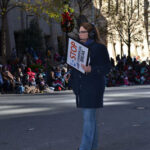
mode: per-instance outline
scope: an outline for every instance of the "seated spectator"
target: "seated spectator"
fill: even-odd
[[[29,79],[29,75],[28,74],[24,74],[22,81],[22,82],[24,86],[27,85],[29,86],[30,84]]]
[[[65,82],[67,74],[67,72],[66,68],[63,67],[61,71],[61,80],[64,87],[65,87]]]
[[[140,79],[140,84],[144,84],[144,83],[146,80],[143,74]]]
[[[140,83],[140,74],[138,73],[135,77],[135,83],[139,85]]]
[[[40,76],[41,74],[43,78],[46,82],[46,74],[42,68],[40,69],[39,70]]]
[[[61,76],[61,71],[60,67],[56,67],[55,74],[55,78],[61,78],[62,74]]]
[[[15,79],[20,78],[21,82],[23,81],[23,75],[24,77],[23,72],[21,67],[18,67],[15,73],[15,78],[17,78]]]
[[[36,83],[35,78],[32,78],[32,79],[29,83],[30,86],[36,86]]]
[[[24,93],[24,87],[19,76],[18,78],[17,76],[15,84],[16,93],[20,94]]]
[[[4,90],[6,93],[9,92],[14,92],[15,90],[15,79],[13,75],[11,73],[7,68],[7,66],[3,66],[2,71],[2,75],[4,83],[3,85],[4,89]]]
[[[53,83],[56,79],[54,73],[54,71],[50,71],[50,72],[47,76],[47,82],[48,86],[52,86]]]
[[[63,86],[61,79],[62,78],[55,78],[57,79],[53,82],[53,86],[55,89],[55,91],[60,91],[65,89]]]
[[[128,86],[129,85],[130,85],[127,75],[126,77],[125,75],[124,80],[124,85]]]
[[[37,78],[37,83],[40,91],[41,91],[45,90],[47,86],[46,85],[45,81],[42,74],[39,74]]]
[[[2,65],[0,65],[0,93],[3,93],[3,83],[4,83],[2,75]]]
[[[65,89],[67,89],[67,90],[72,88],[70,87],[69,82],[70,74],[67,74],[65,78]]]
[[[27,68],[27,74],[29,77],[29,82],[30,84],[35,81],[35,74],[36,73],[32,72],[31,68]]]

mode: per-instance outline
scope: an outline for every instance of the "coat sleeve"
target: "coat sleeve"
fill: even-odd
[[[91,74],[96,75],[104,75],[104,76],[109,73],[109,72],[111,68],[111,63],[109,57],[108,51],[106,47],[103,45],[98,46],[95,50],[96,54],[95,52],[94,63],[91,64]]]
[[[69,85],[72,89],[74,93],[74,94],[78,94],[79,90],[78,86],[79,88],[79,77],[78,79],[79,75],[79,72],[76,70],[72,68],[70,72],[70,77],[68,83]]]
[[[70,76],[68,82],[69,86],[72,87],[73,75],[73,69],[71,69],[70,72]]]

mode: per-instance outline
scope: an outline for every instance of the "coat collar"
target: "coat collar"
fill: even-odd
[[[94,42],[94,40],[90,39],[88,39],[84,44],[87,46],[89,46],[93,44]]]

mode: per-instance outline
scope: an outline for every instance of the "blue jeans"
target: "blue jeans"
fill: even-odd
[[[83,131],[82,138],[79,150],[98,150],[98,135],[97,126],[96,113],[96,109],[90,109],[90,108],[88,109],[84,108],[86,109],[82,109],[83,115]]]

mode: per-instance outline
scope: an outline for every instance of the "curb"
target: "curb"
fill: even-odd
[[[38,96],[45,95],[61,95],[74,94],[72,90],[66,90],[64,91],[55,91],[51,93],[42,93],[28,94],[1,94],[0,92],[0,96],[36,96],[40,95]],[[135,85],[131,86],[124,86],[112,87],[108,87],[104,88],[107,90],[105,91],[116,90],[122,90],[128,88],[129,89],[144,88],[142,89],[149,88],[150,90],[150,85]]]
[[[28,94],[1,94],[0,92],[0,96],[35,96],[48,95],[62,95],[73,94],[73,91],[71,90],[68,90],[64,91],[57,91],[49,93],[42,93]]]
[[[121,90],[126,88],[131,89],[137,89],[138,88],[139,89],[144,88],[142,89],[149,88],[150,88],[150,85],[133,85],[131,86],[122,86],[110,87],[106,87],[106,91],[107,89],[108,91],[113,89],[116,90],[121,89]]]

